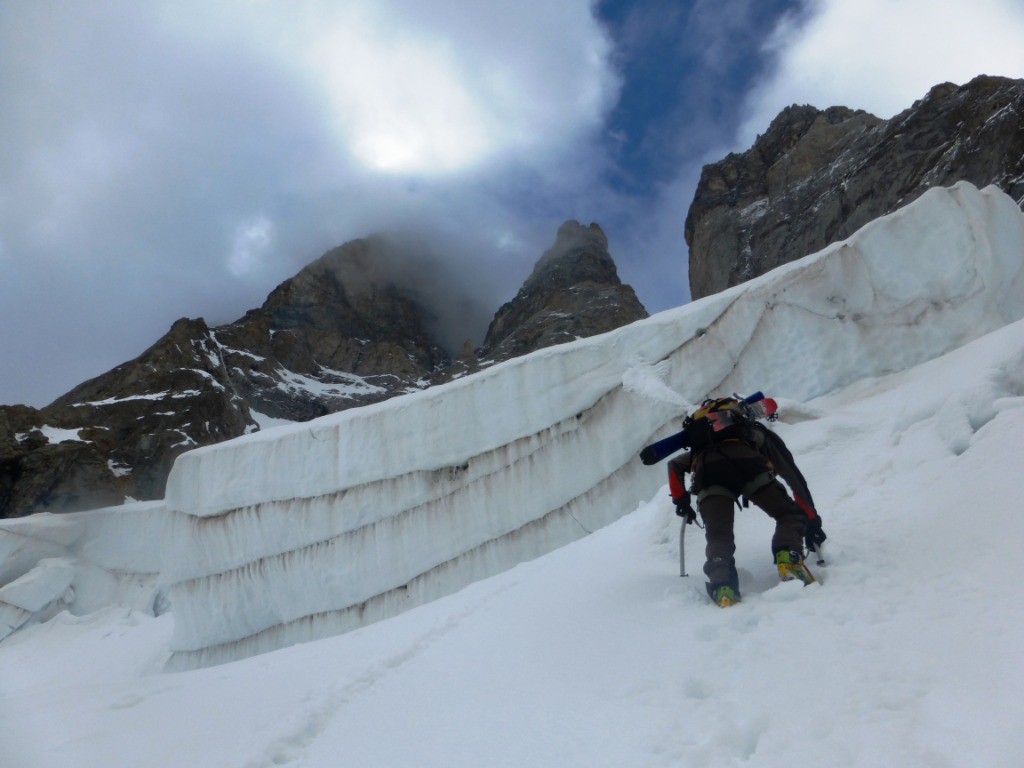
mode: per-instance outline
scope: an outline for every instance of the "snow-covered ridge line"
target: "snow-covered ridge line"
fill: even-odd
[[[175,523],[188,529],[181,532],[183,536],[202,535],[205,541],[217,541],[210,554],[221,557],[218,561],[207,560],[207,566],[218,570],[198,575],[213,575],[238,568],[264,556],[279,556],[338,537],[369,526],[391,522],[404,515],[416,514],[431,504],[435,504],[477,482],[484,482],[520,461],[529,459],[545,444],[575,430],[586,416],[585,412],[496,450],[486,452],[460,465],[430,470],[417,470],[311,498],[272,501],[234,509],[203,517],[180,515]],[[289,527],[276,532],[271,541],[255,542],[250,534],[259,519],[271,519],[276,515],[288,515]],[[188,562],[167,564],[167,573],[170,578],[183,581],[193,578]],[[336,514],[344,508],[347,514]]]
[[[540,351],[448,385],[375,405],[189,452],[179,459],[168,483],[168,506],[175,511],[167,569],[175,615],[174,651],[181,666],[214,662],[337,631],[354,616],[364,623],[433,597],[563,544],[651,495],[662,482],[662,472],[641,467],[634,455],[648,439],[675,429],[683,405],[713,392],[762,389],[797,401],[823,395],[866,375],[880,375],[924,362],[1019,318],[1024,312],[1024,219],[1011,200],[993,187],[982,192],[964,184],[930,192],[903,210],[867,226],[849,240],[719,295],[594,338]]]
[[[602,396],[621,385],[622,372],[634,361],[659,360],[680,344],[675,327],[666,323],[648,326],[630,338],[611,334],[531,354],[532,364],[523,365],[525,358],[504,363],[478,374],[432,389],[290,427],[284,427],[193,451],[180,457],[168,481],[168,506],[200,517],[267,501],[314,497],[417,471],[433,471],[463,464],[475,457],[528,437],[593,406]],[[587,370],[587,380],[574,380],[575,373]],[[250,474],[257,465],[267,471]],[[274,470],[287,465],[288,473]]]

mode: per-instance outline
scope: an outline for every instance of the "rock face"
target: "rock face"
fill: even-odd
[[[9,517],[35,510],[63,511],[119,503],[126,498],[159,498],[174,458],[185,449],[226,439],[255,427],[245,403],[233,392],[212,333],[202,320],[179,320],[163,338],[137,358],[78,386],[42,410],[22,406],[0,407],[0,507]]]
[[[716,293],[845,238],[865,224],[912,201],[929,188],[967,180],[979,187],[995,184],[1019,201],[1024,195],[1024,81],[982,76],[961,87],[948,83],[933,87],[926,97],[888,121],[840,106],[822,110],[807,106],[792,106],[782,111],[749,150],[705,167],[686,220],[685,237],[690,249],[690,286],[693,299]]]
[[[554,245],[541,258],[515,298],[500,308],[489,327],[481,354],[486,359],[496,361],[512,358],[545,347],[615,329],[648,315],[631,287],[620,282],[615,264],[608,252],[608,241],[600,227],[592,223],[586,228],[574,220],[561,225]]]
[[[252,310],[235,323],[217,328],[215,334],[231,384],[237,393],[259,414],[301,422],[331,412],[384,399],[434,383],[448,361],[448,354],[432,340],[426,326],[428,313],[394,284],[381,258],[391,246],[383,237],[354,241],[331,251],[276,288],[260,309]]]
[[[388,249],[395,247],[384,238],[360,239],[330,251],[273,290],[263,305],[231,324],[210,328],[203,319],[183,319],[141,356],[77,387],[44,408],[0,405],[0,517],[14,517],[40,511],[62,512],[118,504],[127,499],[161,498],[173,460],[186,450],[255,431],[273,419],[300,421],[393,397],[470,373],[484,366],[546,346],[603,332],[647,315],[630,288],[620,283],[601,228],[567,221],[514,300],[500,309],[482,350],[465,349],[454,361],[432,337],[429,314],[395,276]]]

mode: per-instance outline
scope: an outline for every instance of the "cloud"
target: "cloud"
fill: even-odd
[[[670,0],[608,0],[598,5],[615,41],[614,62],[624,82],[620,99],[609,118],[609,156],[614,158],[599,207],[593,210],[606,233],[622,279],[632,285],[647,308],[653,312],[677,306],[689,299],[684,223],[703,164],[717,160],[730,150],[746,94],[762,67],[762,43],[794,0],[697,0],[685,4]]]
[[[343,4],[301,0],[295,3],[259,4],[237,2],[206,27],[207,36],[229,39],[243,29],[264,53],[298,74],[327,106],[339,141],[353,158],[372,171],[424,174],[456,172],[510,153],[553,151],[597,127],[614,98],[618,84],[606,63],[610,46],[584,0],[555,4],[532,0],[510,5],[412,0],[350,0]],[[192,27],[196,5],[177,6],[175,16],[183,27]]]
[[[586,0],[483,4],[446,1],[226,2],[109,0],[85,4],[39,0],[5,7],[0,33],[0,244],[6,279],[0,281],[0,360],[0,403],[43,404],[81,381],[140,353],[182,315],[203,316],[213,323],[228,322],[261,302],[272,287],[333,246],[380,231],[397,231],[449,259],[486,302],[508,300],[565,217],[564,199],[595,186],[597,134],[620,85],[607,62],[609,43]]]
[[[686,253],[681,231],[701,165],[747,145],[787,103],[844,104],[885,114],[904,108],[941,80],[963,81],[980,71],[1021,77],[1022,12],[1014,0],[958,0],[940,5],[919,0],[759,0],[672,2],[668,0],[525,0],[515,3],[467,3],[462,0],[179,0],[37,1],[5,4],[0,33],[0,356],[0,403],[44,404],[81,381],[139,354],[183,314],[227,323],[263,301],[272,288],[332,247],[377,233],[391,234],[423,251],[477,298],[466,334],[479,342],[488,313],[514,294],[565,219],[600,222],[623,277],[653,312],[686,299]]]
[[[805,103],[822,108],[837,105],[863,109],[884,118],[891,117],[925,95],[932,86],[947,81],[962,84],[980,74],[1024,78],[1024,6],[1017,0],[947,0],[941,4],[925,0],[807,0],[799,13],[791,14],[777,28],[765,47],[777,62],[749,98],[746,118],[739,134],[740,143],[746,148],[782,108],[794,103]]]
[[[237,227],[234,242],[228,264],[229,269],[236,277],[241,277],[251,272],[268,251],[273,241],[273,224],[262,215],[242,222]]]

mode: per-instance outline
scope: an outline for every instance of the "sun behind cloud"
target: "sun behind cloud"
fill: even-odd
[[[478,162],[488,154],[501,132],[488,123],[488,116],[478,97],[467,87],[467,78],[455,56],[443,42],[418,37],[395,30],[382,31],[368,26],[354,27],[345,25],[332,30],[316,40],[310,61],[318,72],[341,137],[353,155],[365,166],[376,171],[402,173],[441,173],[457,171]]]

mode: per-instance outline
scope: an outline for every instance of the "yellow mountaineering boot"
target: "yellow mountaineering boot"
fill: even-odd
[[[775,560],[780,579],[784,581],[798,579],[806,585],[814,582],[815,578],[805,564],[800,552],[783,550],[776,553]]]
[[[712,600],[720,607],[728,607],[734,605],[740,601],[740,596],[738,591],[727,585],[722,585],[713,590],[709,589]]]

